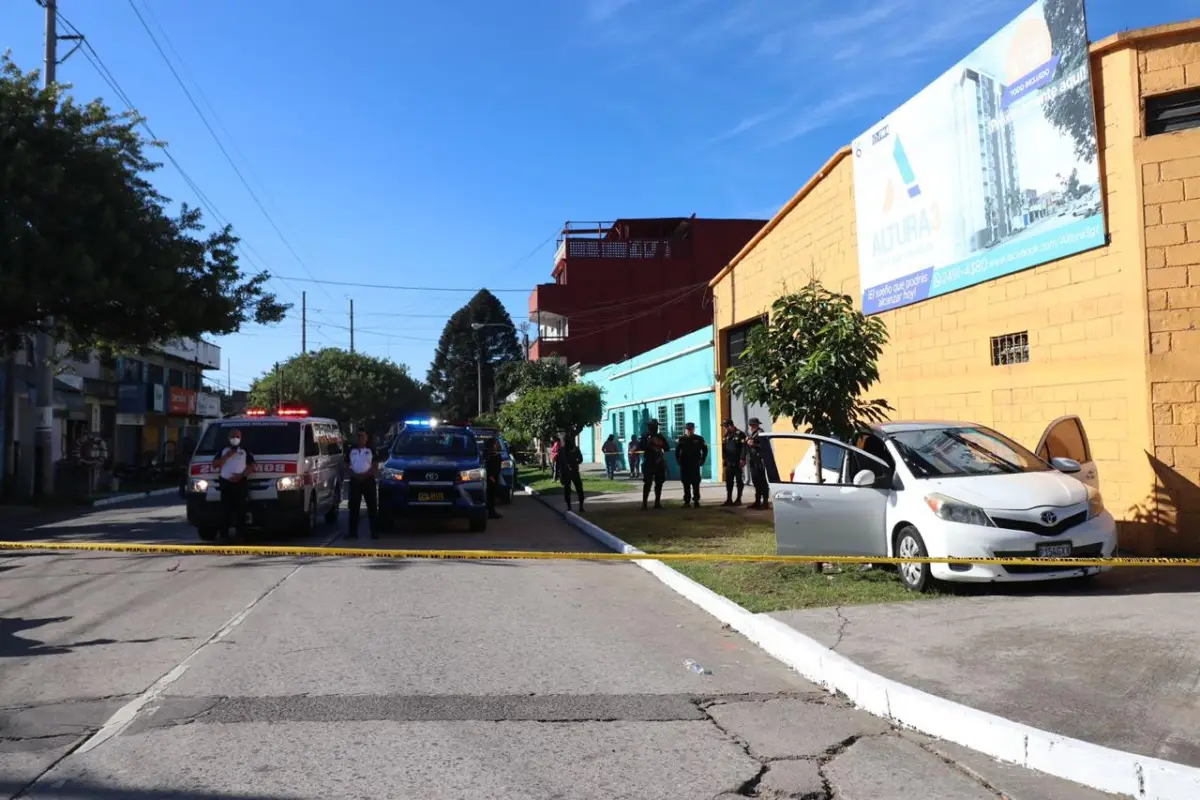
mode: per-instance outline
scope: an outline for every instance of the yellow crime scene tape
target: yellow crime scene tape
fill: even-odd
[[[586,561],[695,561],[744,563],[859,564],[903,564],[907,563],[1054,566],[1066,568],[1102,567],[1200,567],[1200,558],[1111,557],[1107,558],[981,558],[941,557],[907,558],[874,556],[786,555],[753,554],[569,552],[504,550],[441,550],[383,549],[356,547],[242,546],[92,542],[0,541],[0,551],[27,551],[106,552],[175,555],[272,556],[456,560],[563,560]]]

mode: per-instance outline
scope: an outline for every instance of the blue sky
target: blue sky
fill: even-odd
[[[236,389],[300,349],[299,292],[308,292],[310,347],[348,345],[348,300],[355,301],[357,349],[403,362],[423,379],[444,321],[479,287],[520,290],[498,293],[518,323],[524,318],[529,289],[550,275],[554,235],[564,221],[669,215],[769,218],[837,148],[894,109],[1028,6],[1025,0],[550,0],[425,2],[280,0],[59,0],[61,13],[83,33],[121,87],[216,209],[233,223],[256,265],[272,271],[274,291],[297,307],[285,323],[219,339]],[[1195,13],[1194,0],[1088,0],[1090,36],[1186,19]],[[42,11],[34,0],[8,0],[0,5],[0,42],[25,69],[41,65]],[[80,52],[58,69],[77,95],[122,104]],[[144,16],[232,159],[270,216],[264,214],[218,147],[130,6]],[[195,193],[169,164],[155,178],[172,199],[197,204]],[[441,291],[388,291],[307,283],[311,279],[434,287]]]

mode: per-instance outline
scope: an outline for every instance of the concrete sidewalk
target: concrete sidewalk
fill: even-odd
[[[1074,581],[961,589],[945,599],[925,602],[777,612],[773,616],[877,674],[1005,718],[1104,746],[1200,767],[1200,569],[1118,568],[1083,586]]]

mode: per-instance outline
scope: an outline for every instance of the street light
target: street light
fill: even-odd
[[[527,331],[524,327],[519,329],[515,326],[503,323],[485,323],[473,322],[470,327],[476,332],[489,327],[499,327],[522,332],[524,343],[525,360],[529,360],[529,339]],[[484,414],[482,383],[482,352],[477,357],[477,397],[478,415]]]

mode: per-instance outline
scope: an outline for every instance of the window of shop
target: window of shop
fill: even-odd
[[[122,363],[121,376],[123,382],[141,382],[143,379],[143,363],[135,359],[124,359]]]
[[[730,416],[741,430],[747,430],[749,418],[756,417],[762,421],[764,431],[771,431],[771,416],[766,406],[748,403],[744,398],[730,391],[729,396]],[[727,331],[725,340],[728,366],[735,367],[741,363],[743,354],[746,348],[750,332],[766,323],[764,318]]]
[[[160,365],[151,364],[148,368],[148,382],[152,384],[162,384],[164,380],[164,368]]]
[[[1145,131],[1147,136],[1169,133],[1189,129],[1200,128],[1200,89],[1190,89],[1183,91],[1149,97],[1145,98]]]
[[[182,370],[173,369],[169,369],[167,375],[168,382],[171,387],[183,388],[187,388],[184,379],[184,374]]]

